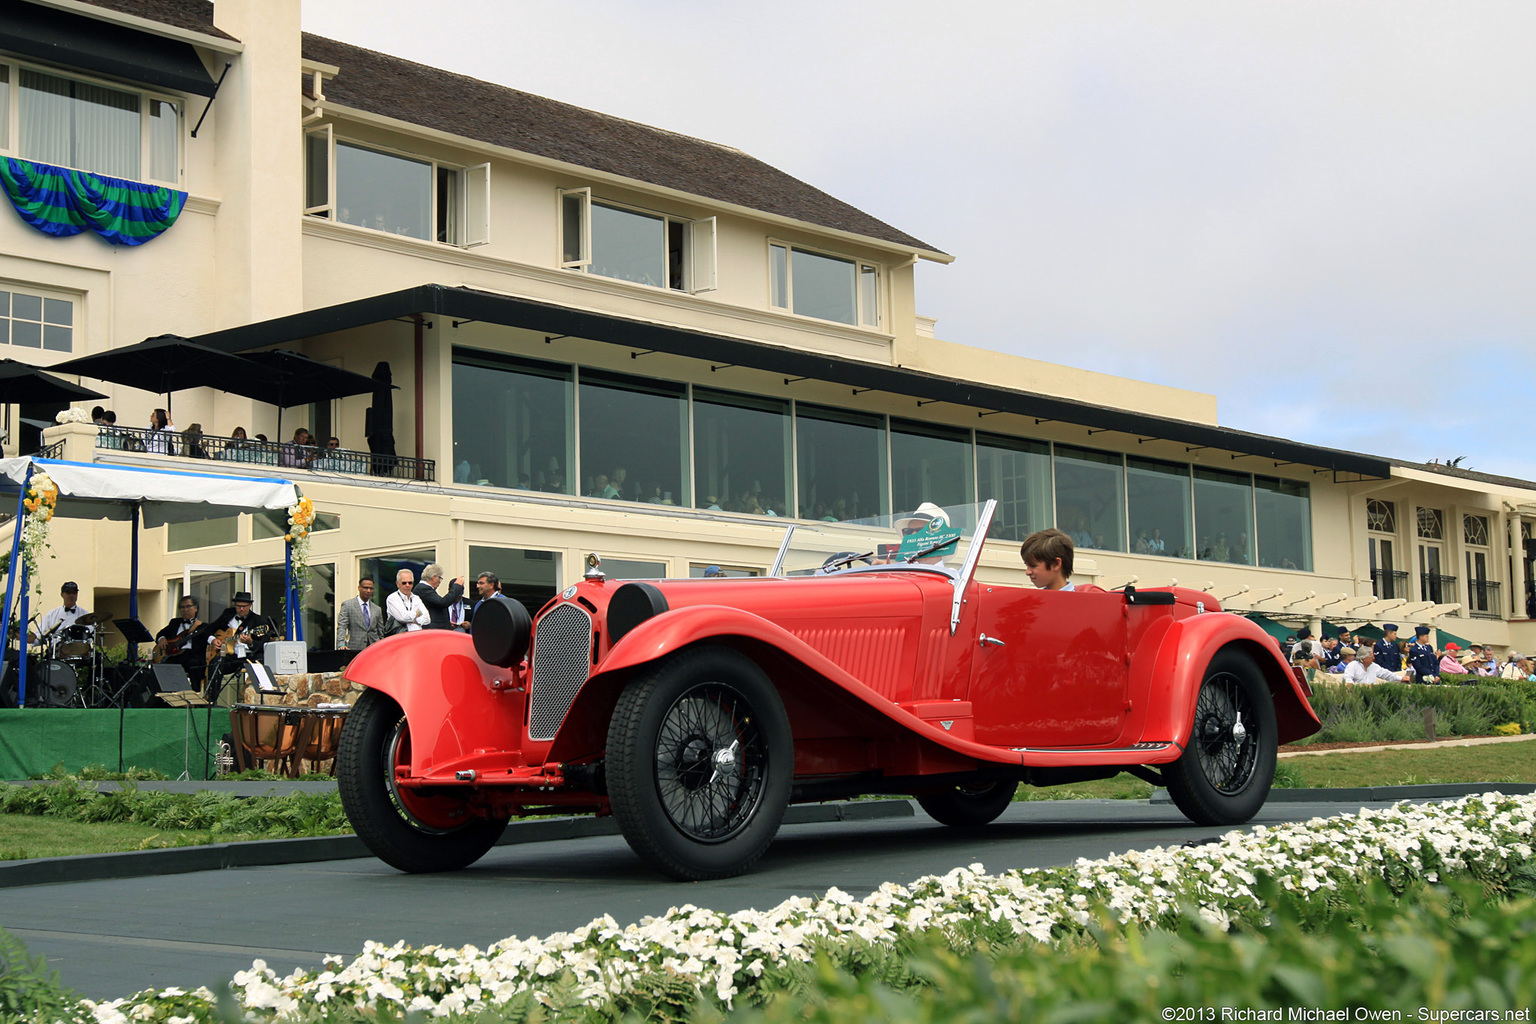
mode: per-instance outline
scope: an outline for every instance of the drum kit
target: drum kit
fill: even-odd
[[[104,633],[115,626],[107,615],[84,614],[67,626],[62,626],[40,636],[27,661],[27,704],[32,707],[73,708],[98,708],[123,707],[133,694],[135,681],[149,663],[125,662],[108,667],[104,658]],[[16,654],[14,647],[8,654],[0,689],[13,701],[19,693],[15,669]]]

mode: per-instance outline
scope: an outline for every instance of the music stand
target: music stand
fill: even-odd
[[[112,619],[113,624],[129,643],[134,645],[143,644],[154,644],[154,639],[147,629],[139,620],[130,618]]]

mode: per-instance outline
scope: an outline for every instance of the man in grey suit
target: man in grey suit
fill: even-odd
[[[357,597],[348,599],[340,605],[337,635],[339,649],[360,650],[382,637],[386,623],[386,617],[380,607],[372,602],[376,582],[369,576],[360,578]]]

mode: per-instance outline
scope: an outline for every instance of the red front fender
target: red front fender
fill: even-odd
[[[366,648],[351,661],[344,674],[347,679],[387,694],[401,706],[411,727],[412,775],[420,776],[479,751],[516,753],[520,746],[524,693],[492,687],[496,680],[513,680],[513,670],[494,667],[477,658],[469,635],[450,630],[422,630],[387,638]]]
[[[1226,613],[1196,614],[1174,622],[1162,637],[1153,664],[1148,702],[1150,713],[1142,736],[1148,740],[1172,740],[1182,747],[1187,743],[1199,689],[1207,666],[1218,651],[1231,645],[1249,654],[1265,678],[1274,703],[1280,743],[1293,741],[1317,732],[1321,725],[1303,690],[1270,636],[1245,617]]]

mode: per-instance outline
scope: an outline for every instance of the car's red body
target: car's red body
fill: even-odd
[[[432,825],[433,808],[454,807],[451,818],[500,817],[563,808],[607,814],[612,807],[602,771],[615,706],[628,685],[681,651],[704,646],[732,649],[763,670],[781,700],[793,738],[792,800],[816,800],[878,792],[921,793],[992,777],[1043,784],[1109,775],[1122,766],[1160,766],[1178,760],[1189,745],[1202,681],[1218,652],[1245,660],[1261,677],[1273,706],[1275,742],[1301,738],[1319,728],[1306,691],[1264,631],[1240,616],[1222,613],[1209,595],[1191,590],[1063,593],[982,583],[966,572],[907,565],[863,568],[822,576],[657,580],[642,584],[588,577],[545,606],[534,621],[529,656],[505,668],[481,660],[469,636],[446,631],[413,633],[381,641],[355,657],[347,677],[394,699],[408,724],[410,743],[392,761],[397,796]],[[611,603],[624,590],[626,633],[615,642],[608,626]]]

